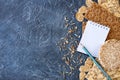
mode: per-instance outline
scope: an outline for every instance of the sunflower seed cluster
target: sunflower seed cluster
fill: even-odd
[[[64,25],[67,30],[67,32],[65,36],[61,38],[62,39],[58,42],[57,46],[58,44],[59,49],[63,54],[62,59],[65,63],[67,65],[63,65],[64,71],[62,73],[65,78],[65,75],[71,76],[75,74],[75,71],[78,71],[80,65],[83,64],[84,60],[85,62],[85,58],[82,57],[85,56],[81,54],[76,51],[77,47],[79,43],[80,37],[81,37],[80,34],[80,27],[79,29],[77,25],[76,27],[75,21],[74,23],[70,18],[69,20],[66,16],[64,19],[65,23],[65,25]]]

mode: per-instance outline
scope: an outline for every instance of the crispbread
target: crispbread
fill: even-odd
[[[107,11],[107,10],[103,8],[99,5],[95,3],[89,8],[88,9],[86,14],[85,15],[86,20],[87,19],[98,23],[109,27],[111,28],[110,31],[110,32],[107,39],[119,39],[120,41],[120,19],[116,17],[111,13]]]
[[[99,58],[100,62],[105,69],[112,70],[118,68],[120,68],[120,40],[112,39],[107,41],[106,41],[102,47],[101,48],[99,54]]]

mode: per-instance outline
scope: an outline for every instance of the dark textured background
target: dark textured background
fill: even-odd
[[[60,39],[60,38],[65,36],[66,32],[66,28],[64,26],[64,17],[67,16],[72,20],[75,21],[78,26],[82,26],[75,20],[74,15],[75,13],[80,6],[83,5],[85,0],[0,0],[0,80],[78,80],[78,72],[71,76],[66,76],[69,77],[65,79],[63,75],[61,73],[64,69],[60,66],[66,64],[61,60],[63,53],[59,51],[59,50],[56,44]]]

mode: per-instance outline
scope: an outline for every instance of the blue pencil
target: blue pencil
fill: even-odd
[[[86,46],[83,46],[80,42],[80,46],[81,45],[83,50],[88,54],[91,59],[101,71],[104,75],[105,76],[107,77],[107,80],[112,80],[110,76],[106,73],[99,63],[95,60],[91,54],[85,47]]]

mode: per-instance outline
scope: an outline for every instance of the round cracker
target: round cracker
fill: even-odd
[[[85,6],[81,6],[78,11],[78,12],[82,13],[86,13],[87,11],[87,7]]]
[[[104,68],[108,70],[112,70],[115,69],[120,68],[120,40],[112,39],[107,41],[106,41],[102,47],[101,48],[99,54],[99,59],[101,64]]]
[[[84,20],[84,15],[87,11],[87,7],[85,6],[81,6],[76,14],[76,19],[81,22]]]
[[[85,19],[84,18],[83,14],[82,14],[79,12],[77,12],[76,15],[76,19],[81,22]]]

